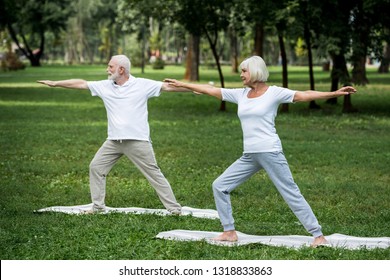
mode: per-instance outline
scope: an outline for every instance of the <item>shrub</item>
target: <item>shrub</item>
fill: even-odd
[[[14,71],[18,70],[25,69],[26,66],[20,60],[18,56],[13,52],[8,52],[6,53],[5,53],[4,57],[1,62],[1,68],[5,71]]]
[[[164,69],[165,65],[164,59],[163,61],[161,58],[157,58],[155,61],[154,63],[153,61],[153,66],[152,64],[153,69]]]

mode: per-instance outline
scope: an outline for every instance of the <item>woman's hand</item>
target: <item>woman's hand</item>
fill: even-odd
[[[341,88],[336,91],[336,93],[340,94],[341,95],[346,95],[356,93],[357,90],[354,87],[350,86],[345,86]]]
[[[168,79],[164,79],[163,82],[165,82],[172,86],[179,87],[183,87],[184,83],[174,79],[172,79],[166,78]]]

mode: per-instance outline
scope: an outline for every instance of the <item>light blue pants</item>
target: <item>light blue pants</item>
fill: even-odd
[[[265,170],[279,192],[290,208],[309,233],[315,237],[322,236],[321,228],[311,208],[301,193],[293,178],[286,159],[283,152],[268,152],[266,153],[255,153],[245,154],[224,171],[213,183],[213,192],[217,210],[219,214],[222,225],[225,231],[231,230],[235,229],[230,197],[230,193],[237,187],[261,169]]]

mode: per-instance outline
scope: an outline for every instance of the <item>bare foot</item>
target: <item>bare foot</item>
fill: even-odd
[[[314,239],[314,240],[312,244],[311,243],[311,247],[315,248],[319,246],[328,245],[330,244],[328,242],[323,235],[320,236],[315,238]]]
[[[229,231],[225,231],[220,235],[212,239],[214,241],[222,241],[235,242],[239,239],[238,238],[237,234],[235,230],[231,230]]]

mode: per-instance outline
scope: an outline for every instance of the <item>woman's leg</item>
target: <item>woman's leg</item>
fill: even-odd
[[[230,194],[233,190],[259,170],[261,167],[254,161],[250,155],[245,154],[236,161],[221,174],[213,183],[212,187],[217,210],[223,227],[225,232],[228,231],[232,231],[235,229],[231,203]]]
[[[321,227],[310,206],[305,199],[294,181],[286,159],[283,152],[272,152],[268,153],[262,153],[254,154],[257,158],[257,160],[266,171],[268,175],[285,201],[303,225],[307,231],[315,237],[319,237],[323,235],[321,229]]]

